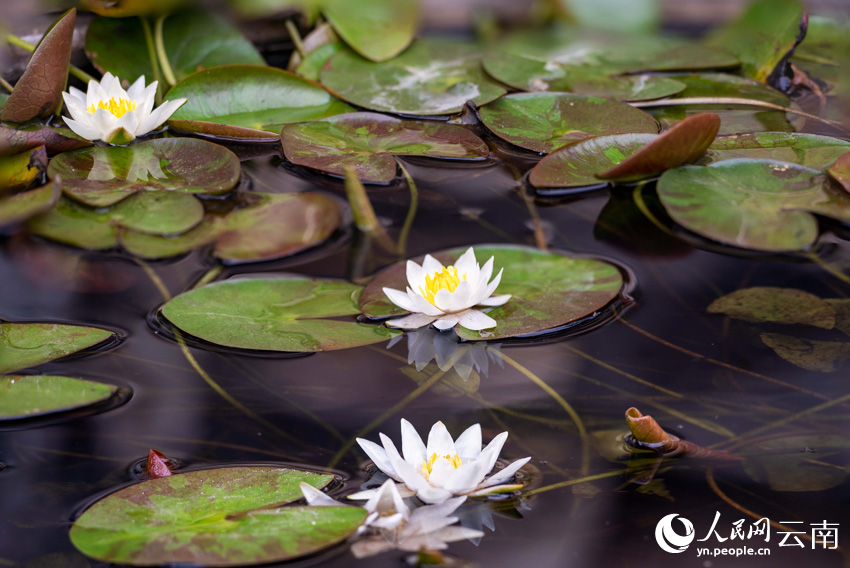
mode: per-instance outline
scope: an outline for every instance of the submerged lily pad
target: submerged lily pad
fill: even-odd
[[[665,172],[658,181],[657,187],[660,200],[673,220],[688,229],[716,241],[740,247],[768,251],[791,251],[804,249],[812,244],[818,236],[818,224],[812,212],[850,223],[850,197],[843,191],[829,187],[822,172],[791,163],[771,160],[732,159],[714,163],[709,166],[686,166]]]
[[[840,156],[834,164],[829,168],[828,172],[831,178],[841,184],[846,191],[850,192],[850,151]]]
[[[716,299],[707,308],[707,313],[720,313],[736,319],[752,322],[764,322],[784,324],[804,324],[831,330],[835,326],[836,312],[830,304],[815,295],[798,289],[774,287],[751,287],[742,289]]]
[[[413,122],[374,113],[363,112],[340,115],[311,123],[285,126],[280,134],[284,152],[288,160],[299,165],[342,176],[347,166],[353,167],[359,178],[365,182],[388,183],[396,177],[397,165],[393,155],[457,159],[484,159],[489,153],[487,146],[481,139],[462,127],[438,122]]]
[[[497,98],[505,93],[505,89],[486,75],[480,67],[480,50],[476,45],[457,41],[417,40],[398,57],[379,63],[370,61],[349,50],[342,51],[333,56],[320,72],[321,82],[348,102],[373,110],[410,115],[445,115],[459,112],[467,101],[482,105]]]
[[[476,258],[482,263],[494,255],[494,275],[504,268],[502,279],[496,293],[514,295],[507,303],[486,312],[499,323],[495,328],[479,332],[457,327],[458,336],[465,339],[500,339],[554,331],[570,323],[595,313],[617,297],[623,285],[622,275],[616,266],[598,259],[572,257],[561,254],[545,252],[529,247],[502,245],[481,245],[475,247]],[[407,285],[405,263],[401,262],[381,271],[367,286],[360,298],[360,308],[368,317],[384,317],[407,313],[389,301],[381,288],[386,287],[404,290]],[[435,253],[435,257],[446,265],[453,263],[467,248],[461,248]]]
[[[12,420],[66,411],[92,405],[110,399],[117,391],[117,387],[107,384],[63,376],[19,375],[0,376],[0,420]]]
[[[385,341],[398,333],[382,326],[361,324],[352,319],[329,319],[359,314],[357,302],[362,291],[361,287],[341,281],[299,278],[284,278],[235,279],[211,284],[177,296],[163,307],[162,312],[169,321],[185,332],[214,344],[244,349],[290,352],[310,352],[343,349]]]
[[[335,545],[354,533],[366,518],[365,510],[354,507],[328,507],[282,506],[303,497],[299,488],[300,481],[321,489],[333,480],[332,475],[272,467],[228,467],[224,468],[188,472],[146,481],[123,489],[97,502],[80,516],[70,530],[71,543],[88,556],[102,561],[139,566],[190,564],[212,566],[240,566],[291,560]]]
[[[850,343],[826,341],[822,341],[776,333],[764,333],[760,335],[764,344],[772,349],[777,355],[796,366],[806,370],[827,373],[834,372],[850,358]]]
[[[0,374],[33,366],[69,355],[103,342],[112,337],[113,332],[99,328],[45,323],[7,323],[0,323]]]
[[[169,125],[178,129],[236,138],[277,139],[268,136],[269,132],[279,134],[284,124],[312,121],[351,111],[351,107],[334,97],[319,85],[286,71],[270,67],[247,65],[227,65],[200,71],[189,76],[169,91],[168,98],[188,98],[187,102],[170,117]]]
[[[42,187],[0,199],[0,226],[22,221],[50,209],[59,198],[61,193],[58,187],[50,183]]]
[[[708,158],[713,162],[735,158],[768,159],[797,163],[797,165],[818,169],[826,168],[835,162],[843,154],[850,151],[850,142],[833,137],[805,134],[778,132],[761,132],[736,136],[717,137],[708,150]]]
[[[644,112],[629,105],[600,98],[564,93],[521,93],[506,96],[486,105],[478,111],[484,125],[499,137],[515,145],[541,153],[549,153],[568,143],[593,136],[632,133],[658,133],[658,126],[655,120]]]
[[[373,61],[384,61],[395,57],[408,46],[417,30],[419,22],[419,2],[415,0],[371,0],[367,2],[352,2],[348,0],[322,0],[321,7],[323,14],[339,35],[351,48],[364,57]]]
[[[769,439],[749,444],[746,450],[753,455],[748,456],[744,463],[744,469],[750,477],[759,483],[766,484],[774,491],[807,492],[827,490],[842,484],[846,480],[848,473],[843,465],[829,463],[829,457],[837,454],[841,456],[839,463],[845,463],[850,440],[841,436],[822,434],[815,434]]]

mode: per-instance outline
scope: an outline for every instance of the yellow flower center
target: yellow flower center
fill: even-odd
[[[100,100],[97,104],[88,105],[87,109],[90,114],[94,114],[98,108],[107,110],[109,112],[117,118],[119,118],[128,112],[136,110],[136,102],[130,99],[121,98],[118,100],[112,98],[107,101]]]
[[[461,276],[458,275],[457,268],[452,265],[447,267],[443,267],[432,275],[427,275],[425,289],[420,286],[420,292],[431,304],[436,306],[435,300],[435,296],[438,291],[445,289],[450,292],[454,292],[461,282],[466,280],[467,274],[465,273]]]
[[[451,456],[449,455],[439,456],[434,452],[428,461],[423,460],[423,464],[421,470],[422,475],[427,479],[432,472],[433,467],[436,461],[441,457],[449,461],[453,468],[457,469],[462,463],[461,459],[458,454]]]

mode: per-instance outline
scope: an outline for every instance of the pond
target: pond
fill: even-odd
[[[389,436],[401,450],[403,418],[423,436],[440,420],[454,437],[480,423],[485,444],[507,431],[498,468],[530,455],[504,494],[470,498],[452,514],[478,535],[452,542],[445,550],[389,551],[355,560],[353,530],[302,557],[273,566],[383,566],[443,564],[447,566],[655,566],[845,566],[850,456],[846,362],[850,357],[849,199],[823,174],[850,142],[840,125],[841,100],[829,97],[825,122],[764,107],[700,104],[697,109],[720,114],[720,136],[779,129],[832,137],[786,155],[724,156],[712,133],[696,156],[636,177],[617,172],[611,184],[595,176],[659,140],[656,123],[685,135],[661,151],[689,145],[713,126],[688,127],[683,106],[648,106],[636,117],[618,106],[582,125],[542,134],[517,133],[509,106],[527,95],[456,114],[448,123],[432,121],[429,132],[365,114],[296,126],[322,117],[262,119],[284,122],[284,147],[262,127],[246,138],[233,116],[192,115],[192,96],[227,78],[213,77],[210,85],[177,84],[189,101],[170,127],[171,136],[190,131],[203,137],[147,136],[122,150],[104,145],[52,155],[47,173],[66,194],[54,211],[5,227],[0,238],[1,318],[6,323],[42,322],[100,328],[115,333],[50,357],[20,360],[23,342],[0,352],[3,373],[30,376],[69,376],[117,386],[98,402],[63,412],[0,419],[0,566],[107,566],[102,555],[81,552],[71,527],[90,507],[116,491],[149,479],[148,450],[163,452],[175,479],[212,468],[260,465],[333,474],[327,493],[340,501],[386,480],[355,440]],[[431,253],[448,263],[473,245],[481,265],[493,254],[513,298],[490,312],[500,323],[489,332],[420,329],[402,334],[382,324],[394,307],[379,292],[370,308],[336,311],[332,292],[318,291],[309,310],[282,292],[261,289],[257,306],[246,296],[224,296],[223,283],[308,278],[342,281],[348,303],[384,268]],[[327,117],[358,109],[403,115],[445,115],[445,108],[413,112],[381,88],[370,94],[355,76],[341,79],[328,73],[323,80],[348,102]],[[625,415],[651,415],[670,436],[662,451],[636,442]],[[592,184],[542,178],[547,172],[564,175],[558,161],[589,165]],[[533,322],[506,338],[511,301]],[[121,203],[150,198],[155,187],[170,197],[142,212]],[[174,254],[146,254],[174,243],[191,229],[199,238]],[[588,149],[587,135],[607,136],[605,147],[626,153],[616,158]],[[802,113],[819,113],[817,96],[810,93],[794,102]],[[741,92],[698,95],[758,99],[763,85]],[[375,281],[404,289],[400,267]],[[762,158],[781,160],[766,163],[785,185],[763,181]],[[744,197],[698,200],[735,185]],[[621,131],[591,131],[614,112]],[[192,140],[214,141],[236,153],[239,164],[217,150]],[[708,169],[730,177],[727,185],[702,180]],[[562,276],[561,270],[611,271],[602,276]],[[523,285],[557,301],[533,304]],[[326,331],[341,321],[370,333]],[[525,107],[527,123],[545,116],[539,107]],[[297,227],[298,235],[275,241],[280,227]],[[608,82],[583,78],[575,84],[610,89]],[[244,507],[254,509],[297,500],[299,496]],[[606,60],[613,75],[632,63]],[[303,204],[288,196],[305,192],[318,194]],[[8,327],[1,332],[6,348],[17,341]],[[454,99],[436,97],[425,103],[452,106]],[[334,58],[322,68],[356,65]],[[178,298],[199,298],[182,312]],[[503,45],[526,45],[520,33]],[[328,2],[327,21],[342,3]],[[187,222],[199,200],[198,221]],[[518,90],[509,72],[500,79]]]

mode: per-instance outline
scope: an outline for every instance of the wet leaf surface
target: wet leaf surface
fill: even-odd
[[[713,162],[735,158],[768,159],[791,162],[801,166],[817,169],[827,168],[846,152],[850,152],[850,142],[833,137],[805,134],[778,132],[760,132],[749,134],[716,138],[708,150],[708,158]]]
[[[0,156],[19,153],[40,146],[44,146],[50,155],[92,146],[92,142],[78,138],[75,134],[68,129],[38,126],[16,129],[7,128],[0,126]]]
[[[388,183],[396,177],[397,164],[393,156],[419,156],[460,160],[485,159],[490,151],[482,140],[462,127],[438,122],[421,122],[407,121],[375,113],[362,112],[340,115],[311,123],[285,126],[281,133],[284,154],[289,161],[299,165],[342,176],[347,166],[351,166],[363,182]]]
[[[48,184],[42,187],[7,197],[0,198],[0,227],[25,220],[35,215],[50,209],[59,198],[61,193],[58,187],[53,184]]]
[[[202,140],[187,138],[153,139],[126,147],[95,147],[61,154],[51,161],[47,172],[52,179],[61,178],[61,185],[64,193],[86,204],[96,207],[110,206],[140,191],[165,190],[196,194],[221,194],[230,191],[238,181],[241,171],[238,158],[224,147]]]
[[[744,462],[744,469],[751,478],[758,483],[767,484],[775,491],[810,492],[827,490],[842,484],[848,475],[845,467],[828,461],[831,456],[846,456],[850,441],[840,436],[826,434],[791,436],[755,442],[747,447],[747,452],[753,454]]]
[[[716,299],[707,308],[707,313],[716,313],[750,322],[809,325],[826,329],[831,329],[835,326],[836,312],[829,303],[814,295],[799,289],[772,287],[752,287],[741,289]]]
[[[846,191],[850,192],[850,151],[840,156],[832,166],[828,170],[830,177],[841,185]]]
[[[334,350],[382,342],[399,333],[381,326],[356,323],[352,317],[345,319],[329,319],[357,315],[360,311],[357,304],[362,288],[345,282],[298,277],[294,278],[265,278],[229,280],[205,286],[178,296],[163,306],[162,314],[174,325],[189,334],[215,344],[245,349],[288,352],[310,352]]]
[[[47,155],[44,147],[39,147],[29,151],[24,152],[0,160],[0,195],[30,188],[41,181],[47,168]]]
[[[850,344],[841,342],[821,341],[775,333],[762,333],[761,340],[778,355],[787,361],[805,370],[828,373],[836,371],[840,367],[850,358]]]
[[[523,93],[505,96],[478,109],[483,124],[497,136],[515,145],[541,153],[549,153],[568,143],[593,136],[632,133],[658,133],[658,126],[654,119],[642,111],[626,104],[600,98],[564,93]]]
[[[63,196],[52,210],[32,218],[27,222],[27,228],[35,234],[62,243],[86,249],[101,250],[117,247],[117,227],[109,222],[109,217],[108,213],[93,209]]]
[[[549,331],[588,316],[601,309],[618,296],[623,283],[619,270],[612,264],[592,258],[577,258],[526,247],[505,245],[477,245],[475,249],[476,257],[482,265],[490,256],[495,256],[494,275],[504,268],[504,273],[496,294],[513,294],[512,298],[504,305],[486,312],[499,323],[497,327],[481,332],[467,330],[461,327],[455,328],[462,339],[499,339]],[[405,263],[398,263],[380,272],[368,285],[360,298],[360,308],[368,317],[385,317],[408,313],[391,303],[382,291],[383,287],[406,290]],[[433,255],[446,265],[454,262],[465,251],[465,247],[437,253]],[[413,260],[421,263],[422,257]]]
[[[480,67],[480,51],[476,44],[436,40],[416,40],[399,56],[381,63],[372,62],[349,50],[342,51],[333,56],[320,72],[321,82],[348,102],[372,110],[411,115],[445,115],[459,112],[467,100],[482,105],[497,98],[505,93],[505,89],[487,76]]]
[[[297,74],[313,81],[319,81],[321,70],[330,58],[339,52],[347,49],[346,44],[340,40],[317,48],[309,53],[298,66],[296,70]]]
[[[284,124],[312,121],[347,112],[354,109],[334,97],[320,86],[286,71],[269,67],[238,65],[228,65],[205,70],[193,74],[179,83],[169,91],[168,98],[187,98],[188,102],[175,112],[168,123],[184,129],[183,121],[200,121],[208,124],[196,126],[196,131],[214,135],[221,134],[225,136],[246,137],[254,131],[252,135],[267,138],[262,131],[278,134]]]
[[[66,12],[49,28],[36,48],[23,74],[17,82],[14,89],[0,111],[0,120],[5,122],[22,123],[52,115],[62,102],[62,92],[65,87],[69,70],[73,36],[77,10],[73,8]]]
[[[156,479],[164,477],[168,477],[172,475],[171,470],[168,465],[169,460],[163,453],[150,448],[145,468],[145,471],[151,479]]]
[[[352,2],[348,0],[324,0],[321,4],[323,14],[340,37],[355,51],[367,59],[378,62],[393,58],[403,51],[413,39],[419,25],[419,3],[415,0],[373,0],[369,2]]]
[[[811,245],[818,236],[818,224],[812,213],[824,215],[850,223],[850,196],[841,190],[828,187],[825,176],[819,171],[782,161],[735,159],[717,162],[708,166],[686,166],[665,172],[658,181],[658,193],[662,203],[672,219],[687,229],[719,242],[744,248],[769,251],[790,251],[803,249]]]
[[[320,489],[333,480],[332,475],[269,467],[234,467],[189,472],[147,481],[126,488],[104,498],[84,512],[71,528],[70,537],[73,544],[86,555],[104,561],[143,566],[184,563],[212,566],[239,566],[290,560],[333,546],[352,534],[365,519],[366,511],[355,507],[331,507],[281,506],[302,497],[297,483],[302,481]]]
[[[579,0],[557,0],[564,11],[578,24],[592,28],[624,32],[651,32],[656,31],[660,24],[661,12],[658,2],[651,0],[597,0],[593,2],[586,2]]]
[[[0,323],[0,373],[5,373],[34,366],[75,353],[103,342],[113,336],[112,331],[91,327],[42,323],[7,323]]]
[[[102,383],[61,376],[25,375],[0,376],[0,421],[11,420],[66,411],[92,405],[107,400],[117,392],[117,387]]]
[[[150,233],[158,235],[175,235],[184,233],[197,225],[203,220],[204,212],[203,206],[199,200],[191,195],[166,191],[142,191],[119,203],[110,209],[108,213],[110,222],[121,227],[145,233]]]

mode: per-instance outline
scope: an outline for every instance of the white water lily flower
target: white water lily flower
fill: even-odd
[[[361,528],[372,527],[379,529],[394,530],[410,519],[410,509],[404,502],[393,480],[387,480],[362,507],[369,513]],[[302,481],[299,486],[309,506],[349,506],[333,499],[321,491]]]
[[[515,461],[490,477],[486,477],[491,471],[508,436],[507,432],[503,432],[494,438],[488,446],[482,450],[482,435],[480,425],[476,424],[467,429],[454,441],[442,422],[438,422],[431,428],[426,445],[409,422],[401,419],[403,458],[387,435],[379,434],[383,447],[367,440],[358,438],[357,442],[379,469],[414,492],[425,503],[440,503],[456,495],[481,496],[522,486],[503,486],[531,457]],[[350,499],[370,499],[377,490],[371,490],[349,496]]]
[[[74,87],[69,87],[69,91],[62,94],[71,119],[64,119],[68,127],[79,136],[92,141],[99,140],[109,143],[126,144],[138,137],[150,132],[165,122],[188,99],[182,98],[165,102],[157,108],[153,109],[157,84],[156,80],[146,87],[144,76],[140,77],[127,91],[123,89],[118,78],[107,72],[100,82],[90,80],[86,94]]]
[[[408,284],[406,292],[386,287],[382,290],[395,305],[410,312],[409,316],[385,322],[390,326],[405,329],[416,329],[432,323],[440,330],[447,330],[458,324],[468,329],[478,331],[496,326],[498,322],[473,306],[501,306],[511,298],[510,294],[491,296],[500,283],[503,269],[488,283],[493,270],[494,257],[490,258],[483,267],[478,266],[472,246],[457,261],[455,265],[446,267],[430,255],[426,255],[421,266],[413,261],[408,260],[406,269]]]

